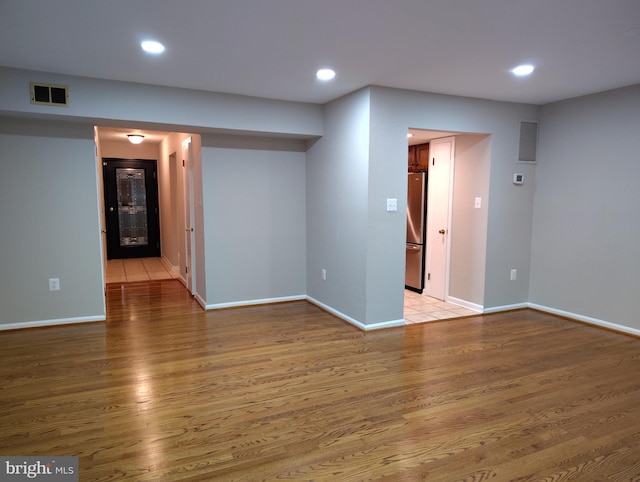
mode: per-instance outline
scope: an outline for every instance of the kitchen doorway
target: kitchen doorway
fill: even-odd
[[[453,173],[454,167],[455,137],[449,132],[427,131],[410,128],[409,135],[407,202],[407,220],[405,280],[405,287],[420,294],[425,294],[441,301],[446,301],[447,294],[450,245],[451,201]]]
[[[449,240],[451,221],[451,200],[455,143],[455,133],[409,129],[409,178],[407,208],[407,250],[404,305],[404,318],[407,324],[425,322],[471,315],[472,311],[447,301],[448,291],[450,245]],[[419,270],[422,280],[409,279],[410,274]],[[414,248],[421,239],[424,245],[418,250]],[[424,186],[420,189],[412,188],[415,183]],[[421,266],[425,269],[416,270],[414,266]],[[421,256],[420,260],[415,259],[417,252]],[[416,230],[425,232],[416,234]],[[419,208],[424,210],[421,215]]]
[[[415,129],[408,129],[413,138],[409,138],[409,146],[427,143],[433,148],[429,158],[429,166],[423,169],[429,171],[427,190],[432,192],[427,195],[429,233],[424,252],[429,250],[429,244],[438,243],[435,247],[446,249],[445,255],[430,259],[425,266],[425,279],[431,274],[431,279],[427,279],[422,294],[404,290],[404,318],[407,323],[433,320],[433,312],[437,315],[435,319],[449,318],[452,311],[464,308],[471,311],[459,312],[457,316],[482,313],[486,272],[489,189],[491,158],[491,133],[443,132]],[[438,181],[437,167],[445,164],[438,159],[443,156],[451,159],[449,173],[442,176],[445,181]],[[436,262],[441,264],[444,258],[444,277],[444,285],[434,277]],[[444,208],[448,218],[444,222],[433,217],[434,204]],[[448,189],[443,201],[431,196],[436,185]],[[443,295],[439,296],[428,283],[436,281]]]

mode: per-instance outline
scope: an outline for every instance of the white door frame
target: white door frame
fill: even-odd
[[[434,268],[431,264],[431,240],[437,237],[439,230],[444,229],[445,244],[444,263],[444,273],[439,273],[443,279],[442,300],[447,301],[449,294],[451,243],[451,228],[453,212],[453,189],[455,164],[455,136],[430,140],[430,169],[434,163],[433,148],[434,144],[439,144],[450,143],[449,156],[449,170],[443,182],[447,183],[443,186],[446,191],[444,194],[447,200],[445,226],[437,225],[432,221],[429,213],[433,208],[433,203],[428,198],[427,209],[427,228],[426,237],[427,241],[426,266],[425,275],[430,276],[433,272]],[[425,283],[426,291],[426,295],[431,296],[436,295],[440,300],[440,290],[431,290],[431,280],[427,279]],[[432,184],[432,179],[429,175],[428,185]]]
[[[186,280],[186,286],[193,296],[196,292],[196,267],[193,261],[195,254],[195,238],[194,234],[195,224],[195,206],[193,188],[193,162],[192,141],[191,136],[182,142],[182,153],[185,170],[183,178],[184,183],[185,235],[185,258],[183,261],[186,267],[185,274]]]

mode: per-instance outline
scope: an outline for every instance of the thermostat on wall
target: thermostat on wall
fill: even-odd
[[[513,176],[513,183],[516,184],[520,185],[524,183],[524,175],[520,173],[515,173]]]

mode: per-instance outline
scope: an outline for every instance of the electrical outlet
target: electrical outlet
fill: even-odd
[[[326,269],[323,268],[321,271],[321,274],[322,280],[326,280],[327,278]]]
[[[511,269],[510,274],[510,280],[516,280],[517,278],[517,269]]]
[[[60,289],[60,279],[58,278],[49,278],[49,291],[59,291]]]
[[[477,197],[475,198],[474,207],[476,209],[480,209],[482,206],[482,199],[481,197]]]

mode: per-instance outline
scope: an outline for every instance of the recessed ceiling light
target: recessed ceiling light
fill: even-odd
[[[165,48],[160,42],[154,41],[143,41],[141,44],[142,49],[148,53],[157,54],[164,52]]]
[[[321,69],[317,71],[316,76],[319,80],[327,81],[330,80],[334,78],[336,74],[332,69]]]
[[[511,70],[512,73],[517,76],[525,76],[529,75],[534,71],[534,67],[531,65],[520,65]]]

